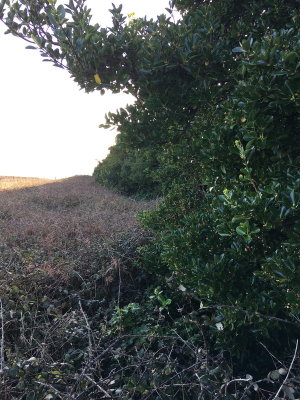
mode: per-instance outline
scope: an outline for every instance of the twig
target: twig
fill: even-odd
[[[4,323],[3,312],[3,308],[2,299],[0,299],[0,312],[1,326],[1,330],[0,349],[0,373],[2,373],[4,368],[5,363],[4,358]]]
[[[118,293],[118,298],[117,303],[119,308],[120,307],[120,303],[121,291],[122,280],[121,279],[121,271],[120,262],[118,262],[118,270],[119,278]]]
[[[243,378],[236,378],[238,379],[234,379],[230,381],[225,384],[225,391],[224,393],[226,397],[227,395],[227,391],[228,387],[231,383],[240,382],[249,382],[250,380],[251,379]],[[221,389],[222,391],[222,388]]]
[[[112,398],[112,396],[104,389],[90,377],[88,375],[84,375],[84,377],[92,383],[103,393],[104,393],[105,397],[108,398]]]
[[[82,304],[80,300],[79,301],[79,305],[80,309],[85,321],[88,334],[89,348],[89,359],[91,359],[93,354],[93,346],[91,334],[91,328],[86,315],[82,307]]]
[[[275,360],[285,368],[285,366],[279,359],[275,357],[263,343],[259,341],[258,343],[262,346],[264,347],[264,348],[268,353],[272,359],[272,360],[274,359]],[[276,364],[274,362],[274,364],[276,368]]]
[[[176,384],[164,385],[160,387],[162,388],[177,387],[177,386],[182,387],[186,387],[186,386],[190,387],[201,386],[199,387],[203,386],[201,384],[189,382],[190,383],[182,383]]]
[[[194,353],[196,354],[195,348],[192,348],[189,343],[185,340],[177,333],[175,329],[172,329],[172,330],[177,337],[178,335],[178,339],[186,346]]]
[[[198,361],[192,365],[179,372],[178,372],[172,376],[172,377],[168,379],[160,385],[152,390],[152,391],[143,399],[146,400],[150,399],[153,393],[154,393],[163,387],[167,385],[166,384],[187,371],[190,370],[200,364],[201,364],[201,361]]]
[[[298,349],[298,340],[297,338],[295,349],[293,358],[290,365],[286,376],[282,384],[278,390],[276,394],[273,399],[274,400],[277,398],[278,398],[280,392],[287,381],[291,371],[296,358],[297,353]]]
[[[127,338],[139,338],[143,337],[148,338],[162,338],[167,339],[180,340],[176,337],[172,336],[148,335],[122,335],[114,340],[97,356],[94,359],[90,360],[84,368],[80,375],[76,380],[75,384],[73,386],[73,390],[75,390],[75,388],[83,379],[86,375],[87,372],[90,367],[98,361],[102,359],[118,342]],[[84,394],[92,388],[88,387],[74,399],[78,399]]]
[[[97,382],[95,382],[90,386],[89,386],[81,392],[79,393],[75,399],[76,400],[78,400],[83,397],[82,396],[87,394],[88,392],[96,387],[98,387],[99,384],[103,382],[103,379],[102,379]],[[128,365],[125,367],[123,367],[117,370],[115,370],[113,371],[114,375],[118,375],[119,373],[129,369],[133,367],[135,367],[135,365]],[[110,373],[105,379],[105,380],[109,379],[112,375],[112,373]],[[148,364],[148,360],[147,362],[143,363],[140,364],[141,368],[145,363],[145,365]],[[83,377],[87,377],[87,375],[83,375]],[[116,397],[110,396],[111,398],[115,398]]]
[[[63,400],[65,397],[65,395],[58,390],[56,388],[49,384],[43,382],[37,381],[35,381],[36,383],[49,389],[53,391],[56,395],[57,396],[61,399]]]
[[[270,321],[275,321],[299,327],[300,323],[293,322],[288,320],[272,316],[265,315],[259,312],[246,310],[242,308],[237,306],[225,305],[212,305],[210,306],[206,306],[202,308],[201,309],[201,310],[210,309],[233,309],[231,310],[242,312],[248,315],[255,316],[266,319]]]

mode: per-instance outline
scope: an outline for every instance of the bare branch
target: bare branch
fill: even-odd
[[[281,391],[288,379],[294,363],[295,361],[298,349],[298,339],[297,339],[294,353],[293,358],[290,365],[286,376],[283,382],[277,392],[273,399],[273,400],[277,399]]]

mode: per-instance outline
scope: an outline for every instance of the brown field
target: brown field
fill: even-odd
[[[84,358],[100,352],[107,346],[102,333],[110,329],[107,320],[115,311],[115,307],[142,296],[143,291],[140,287],[149,278],[146,272],[141,273],[134,261],[137,257],[137,248],[148,240],[150,234],[137,223],[136,213],[155,207],[156,201],[139,201],[120,195],[97,184],[92,176],[77,176],[56,181],[30,178],[0,177],[0,400],[7,400],[32,398],[33,389],[40,395],[34,399],[45,399],[52,387],[53,379],[52,370],[60,376],[66,376],[69,381],[75,382],[73,368],[70,376],[63,371],[68,351],[80,351]],[[50,381],[41,387],[38,376]],[[37,364],[28,366],[27,360],[37,360]],[[80,343],[77,350],[74,340],[75,335]],[[67,394],[59,399],[76,398]],[[87,355],[81,349],[85,348],[88,339]]]
[[[54,180],[41,178],[36,178],[16,177],[0,176],[0,192],[6,190],[13,190],[20,189],[26,187],[30,187],[37,186],[53,182],[55,182]]]
[[[27,276],[32,272],[37,270],[50,275],[56,274],[62,278],[73,268],[82,269],[98,264],[100,251],[108,251],[120,241],[128,240],[128,249],[134,246],[148,234],[138,225],[136,218],[137,212],[155,207],[155,202],[138,201],[122,196],[95,183],[94,178],[89,176],[76,176],[71,178],[54,181],[52,180],[33,178],[0,177],[0,273],[3,279],[5,275],[18,272]],[[112,260],[116,260],[118,255],[112,255]]]

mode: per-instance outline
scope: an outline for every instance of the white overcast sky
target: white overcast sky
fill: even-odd
[[[60,178],[84,174],[91,174],[98,161],[105,157],[110,146],[114,144],[115,132],[98,128],[99,124],[103,122],[105,113],[123,106],[132,101],[130,97],[123,94],[101,96],[99,92],[87,94],[80,90],[76,83],[72,80],[67,72],[53,66],[49,63],[43,63],[38,51],[29,50],[25,49],[26,42],[12,36],[2,34],[5,30],[2,23],[0,29],[0,51],[1,57],[0,72],[0,130],[0,176],[20,176],[33,177]],[[122,2],[124,15],[135,11],[137,16],[144,16],[153,17],[164,12],[165,7],[168,7],[168,0],[125,0],[113,2],[117,5]],[[110,16],[108,10],[111,6],[112,1],[104,0],[88,0],[88,4],[92,9],[94,23],[98,22],[103,26],[109,24]]]

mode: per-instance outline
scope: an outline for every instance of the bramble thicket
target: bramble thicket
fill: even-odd
[[[68,70],[76,83],[87,92],[98,90],[104,95],[108,91],[115,93],[125,91],[135,96],[135,103],[106,116],[104,127],[118,127],[116,142],[106,159],[97,165],[93,174],[99,183],[127,195],[143,198],[162,197],[157,209],[139,214],[140,223],[148,230],[150,237],[138,246],[129,265],[141,279],[135,292],[105,316],[111,325],[106,334],[109,339],[122,337],[122,346],[118,341],[119,356],[106,354],[104,379],[116,373],[114,398],[131,399],[253,399],[294,399],[299,397],[299,360],[297,353],[300,323],[299,314],[300,288],[300,143],[299,139],[300,83],[300,67],[299,0],[172,0],[165,14],[154,19],[124,17],[121,6],[112,5],[112,26],[106,27],[92,24],[90,11],[83,0],[71,0],[65,5],[56,5],[56,1],[2,0],[1,17],[9,32],[29,42],[28,48],[38,49],[45,61]],[[94,381],[101,380],[99,370],[92,370]],[[173,15],[174,8],[181,12],[181,18],[176,21]],[[88,388],[92,384],[81,375]]]

